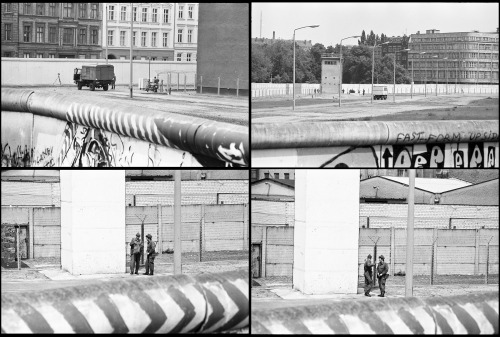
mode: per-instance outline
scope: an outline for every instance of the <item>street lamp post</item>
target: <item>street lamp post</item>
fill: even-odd
[[[424,76],[424,97],[426,97],[426,76],[427,72],[426,69],[426,65],[424,68],[425,75]],[[420,52],[422,53],[418,53],[421,55],[426,54],[426,52]],[[421,71],[420,72],[421,74]]]
[[[442,59],[445,60],[445,70],[446,86],[446,94],[448,94],[448,83],[447,68],[448,57],[446,57]]]
[[[439,71],[439,60],[437,55],[435,55],[431,57],[436,58],[437,63],[437,67],[436,82],[436,91],[435,96],[437,96],[438,87]]]
[[[342,41],[346,39],[353,38],[357,38],[361,36],[351,36],[349,37],[348,37],[341,39],[340,46],[340,68],[339,87],[339,108],[341,105],[341,95],[342,77],[343,68],[342,59]]]
[[[373,47],[372,60],[372,75],[371,92],[371,103],[373,103],[373,94],[374,76],[374,51],[377,46],[375,40],[375,43]]]
[[[300,29],[307,28],[316,28],[320,26],[318,25],[310,25],[312,26],[307,26],[301,27],[294,29],[293,38],[293,81],[292,85],[293,103],[293,110],[295,110],[295,31]]]

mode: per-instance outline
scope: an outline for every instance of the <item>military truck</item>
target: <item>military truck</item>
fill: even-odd
[[[114,77],[114,65],[83,65],[81,69],[75,67],[74,74],[74,83],[78,85],[78,90],[81,90],[83,86],[89,87],[92,92],[96,88],[100,88],[102,87],[104,91],[107,91],[109,86],[113,83]]]
[[[382,99],[387,100],[388,90],[387,86],[374,86],[373,89],[373,97],[375,100]]]

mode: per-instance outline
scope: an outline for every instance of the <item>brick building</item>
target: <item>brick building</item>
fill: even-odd
[[[499,84],[498,72],[499,38],[498,28],[496,32],[455,32],[443,33],[435,29],[430,29],[424,34],[412,34],[409,46],[411,50],[408,55],[410,62],[410,68],[413,61],[415,83],[433,82],[444,83],[448,80],[450,83],[479,84]]]
[[[408,62],[408,51],[403,50],[408,48],[408,44],[405,38],[397,36],[399,37],[391,37],[387,39],[389,43],[381,45],[381,56],[383,57],[389,54],[394,55],[395,53],[396,59],[396,63],[402,66],[407,70],[408,65],[407,60]],[[377,51],[374,52],[377,53]]]
[[[103,48],[108,47],[108,59],[130,59],[130,37],[131,15],[133,16],[133,46],[133,58],[142,60],[175,61],[196,62],[198,26],[198,3],[134,3],[132,12],[131,3],[104,3],[107,19],[103,23],[106,37],[103,41]]]
[[[3,3],[1,7],[2,11],[2,57],[45,58],[73,58],[96,59],[101,57],[102,9],[102,4],[98,3]]]

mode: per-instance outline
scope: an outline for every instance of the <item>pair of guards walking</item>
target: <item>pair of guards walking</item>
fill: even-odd
[[[379,263],[377,267],[377,276],[379,284],[380,292],[379,297],[385,297],[385,286],[386,280],[389,276],[388,271],[388,266],[385,262],[385,257],[381,254],[379,257]],[[370,292],[372,288],[372,268],[376,265],[370,261],[372,257],[369,253],[365,261],[364,268],[365,286],[364,288],[365,296],[371,297]]]
[[[144,245],[140,239],[140,233],[137,233],[135,238],[131,240],[130,245],[130,254],[131,258],[130,263],[130,274],[133,276],[135,268],[135,274],[138,274],[139,265],[140,257],[144,250]],[[152,240],[151,234],[146,234],[147,242],[147,255],[146,270],[143,275],[154,275],[154,260],[156,256],[155,244]]]

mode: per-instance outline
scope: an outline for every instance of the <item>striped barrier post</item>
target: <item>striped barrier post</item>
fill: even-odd
[[[349,300],[311,306],[297,306],[275,309],[252,311],[251,332],[259,334],[374,334],[499,334],[499,311],[498,291],[492,292],[447,297],[411,298],[394,298],[375,300]]]
[[[240,329],[249,325],[249,275],[247,270],[236,271],[216,274],[202,274],[195,276],[180,275],[170,276],[156,276],[138,279],[126,279],[23,293],[1,293],[1,333],[174,333],[215,332]]]

